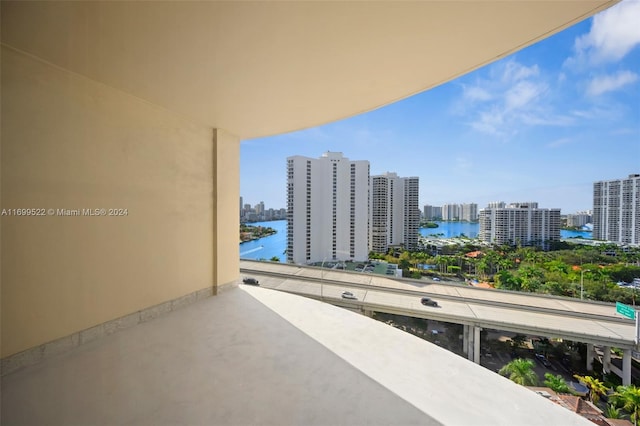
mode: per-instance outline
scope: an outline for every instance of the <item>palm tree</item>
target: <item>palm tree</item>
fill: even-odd
[[[489,260],[486,256],[482,256],[477,262],[476,267],[477,274],[478,274],[480,278],[486,278],[488,270],[489,271],[490,271],[490,267]]]
[[[555,375],[555,376],[551,373],[545,373],[544,378],[545,376],[544,385],[550,388],[555,392],[560,393],[570,393],[570,390],[564,378],[560,375]]]
[[[623,403],[623,408],[627,411],[631,413],[630,416],[631,420],[634,422],[634,426],[638,424],[638,420],[640,416],[640,389],[633,385],[627,386],[619,386],[617,389],[616,396],[619,401]]]
[[[422,252],[418,252],[413,254],[416,263],[415,267],[417,268],[418,264],[422,264],[422,265],[426,264],[428,257],[426,253]]]
[[[448,264],[448,260],[447,257],[443,256],[438,256],[436,260],[437,263],[439,267],[439,271],[442,273],[446,272],[446,268]]]
[[[574,377],[580,381],[589,388],[590,392],[589,393],[590,399],[595,405],[599,400],[600,396],[606,394],[607,388],[603,382],[591,376],[584,376],[574,375]]]
[[[535,386],[538,382],[538,377],[533,369],[534,365],[533,361],[529,359],[524,359],[518,358],[508,363],[499,370],[499,374],[509,378],[511,381],[524,386]]]

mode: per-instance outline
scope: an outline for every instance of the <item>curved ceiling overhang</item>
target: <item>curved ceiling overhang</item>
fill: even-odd
[[[295,2],[154,2],[46,2],[2,1],[2,45],[36,56],[55,65],[128,93],[204,124],[223,129],[244,138],[272,135],[323,124],[374,109],[441,84],[529,45],[617,3],[609,0],[527,1],[470,1]]]

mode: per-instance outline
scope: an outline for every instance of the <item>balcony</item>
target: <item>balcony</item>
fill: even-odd
[[[435,425],[440,424],[589,424],[584,419],[489,371],[430,343],[362,315],[313,300],[261,288],[239,286],[136,326],[123,330],[4,376],[2,383],[2,424],[40,424],[59,425],[80,424],[191,425],[272,424],[276,425],[403,424]]]
[[[38,351],[53,340],[70,338],[151,306],[168,304],[203,290],[216,292],[238,279],[238,217],[240,140],[306,128],[361,113],[428,89],[520,49],[613,5],[615,0],[578,1],[469,2],[367,2],[2,2],[2,208],[123,208],[130,212],[126,218],[2,217],[2,363],[25,350]],[[428,344],[353,313],[260,289],[235,288],[139,325],[89,342],[2,377],[3,424],[422,424],[517,423],[578,424],[549,406],[525,396],[516,385]]]

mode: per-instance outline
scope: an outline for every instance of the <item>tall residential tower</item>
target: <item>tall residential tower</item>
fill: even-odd
[[[630,174],[627,179],[621,179],[595,182],[593,192],[593,239],[603,240],[621,243],[634,244],[640,244],[640,174]]]
[[[418,202],[419,194],[419,177],[400,177],[395,173],[388,173],[371,177],[371,250],[377,253],[385,253],[390,246],[402,246],[411,251],[417,247],[420,219],[420,211]]]
[[[369,252],[369,190],[370,168],[368,161],[350,161],[338,152],[326,152],[319,159],[297,156],[287,157],[287,218],[288,222],[287,239],[287,261],[299,264],[304,264],[329,260],[367,260]]]

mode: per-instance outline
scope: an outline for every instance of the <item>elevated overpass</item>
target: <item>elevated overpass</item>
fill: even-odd
[[[243,276],[252,276],[258,278],[261,286],[317,299],[365,313],[380,312],[435,320],[465,325],[463,346],[470,359],[478,364],[480,356],[480,332],[482,328],[487,328],[582,342],[588,346],[587,369],[591,368],[595,345],[604,346],[604,368],[621,376],[624,383],[631,383],[631,351],[636,348],[635,339],[635,321],[618,316],[614,304],[527,293],[480,289],[459,284],[392,278],[377,275],[278,263],[241,260],[240,269]],[[610,363],[610,347],[622,348],[624,354],[622,371]],[[439,307],[424,306],[419,302],[422,296],[428,296],[438,301]],[[342,291],[350,291],[356,296],[356,300],[342,299]]]

